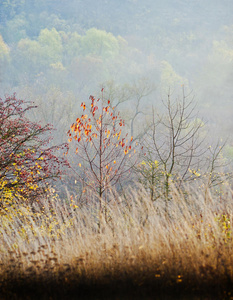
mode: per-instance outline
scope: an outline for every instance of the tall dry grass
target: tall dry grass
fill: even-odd
[[[17,296],[27,294],[33,295],[35,291],[41,295],[71,296],[76,294],[83,295],[89,291],[112,291],[132,294],[141,291],[153,293],[201,293],[205,292],[231,296],[233,280],[233,252],[232,229],[233,207],[232,191],[227,184],[219,194],[205,188],[199,189],[189,187],[188,192],[183,193],[172,186],[167,212],[165,208],[165,200],[161,198],[155,202],[151,202],[148,193],[141,187],[129,189],[123,197],[112,193],[108,205],[103,204],[104,210],[100,213],[97,202],[90,198],[90,204],[82,207],[75,207],[73,200],[66,203],[53,197],[44,201],[43,205],[30,206],[19,204],[7,207],[1,214],[0,237],[0,285],[3,295]]]

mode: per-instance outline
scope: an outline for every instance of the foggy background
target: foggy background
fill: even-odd
[[[225,155],[233,158],[233,140],[232,136],[233,122],[233,0],[225,0],[97,0],[0,0],[0,97],[17,92],[17,97],[27,100],[34,101],[38,108],[31,117],[35,120],[44,123],[52,123],[57,130],[54,135],[54,144],[67,141],[66,133],[80,110],[80,103],[87,100],[90,94],[99,95],[101,87],[105,87],[105,94],[117,105],[129,128],[131,120],[136,114],[133,131],[136,136],[150,120],[152,106],[157,110],[162,109],[162,99],[166,99],[168,91],[173,99],[182,97],[182,90],[197,102],[197,110],[206,123],[206,127],[214,139],[227,139]],[[140,113],[136,115],[137,103]]]

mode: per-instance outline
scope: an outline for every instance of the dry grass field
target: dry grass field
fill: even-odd
[[[54,196],[44,201],[44,205],[39,207],[19,204],[4,206],[1,210],[0,239],[0,299],[177,299],[233,299],[233,251],[232,228],[233,207],[232,190],[227,184],[219,194],[205,188],[199,189],[189,188],[189,192],[184,194],[172,187],[167,212],[164,208],[165,200],[161,198],[152,203],[147,193],[141,186],[130,190],[124,196],[112,195],[108,204],[103,204],[104,211],[100,213],[98,206],[90,197],[90,204],[77,208],[72,199],[65,203]]]

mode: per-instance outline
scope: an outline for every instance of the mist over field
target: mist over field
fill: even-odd
[[[233,4],[231,0],[217,1],[187,1],[183,0],[149,1],[90,1],[38,1],[1,1],[0,12],[0,32],[1,36],[0,49],[1,75],[0,79],[1,95],[17,92],[17,96],[35,101],[39,106],[36,117],[59,128],[59,133],[64,140],[67,128],[78,109],[79,104],[91,94],[97,95],[102,84],[106,89],[110,86],[120,92],[122,86],[153,86],[153,91],[140,102],[140,109],[148,116],[152,105],[157,109],[161,104],[161,99],[165,99],[169,89],[174,98],[181,96],[183,85],[187,94],[191,91],[198,104],[198,110],[220,139],[230,138],[232,147],[231,130],[233,125],[232,78],[233,42],[232,38],[233,24],[232,16]],[[119,107],[130,120],[132,112],[127,110],[127,102]],[[135,96],[132,91],[130,101],[135,104]],[[144,82],[140,83],[142,77]]]
[[[101,292],[104,300],[105,288],[112,300],[114,292],[136,299],[146,291],[153,297],[160,292],[162,298],[168,291],[172,296],[181,291],[183,296],[206,293],[226,299],[233,296],[233,238],[232,233],[233,211],[232,201],[233,119],[233,0],[0,0],[0,235],[0,297],[6,295],[18,300],[17,295],[34,297],[34,288],[40,297],[76,297],[76,292]]]

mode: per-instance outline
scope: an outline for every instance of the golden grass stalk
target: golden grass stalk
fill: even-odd
[[[142,187],[129,190],[124,197],[113,193],[100,215],[97,201],[87,206],[73,209],[69,203],[65,203],[60,200],[49,199],[42,207],[30,207],[20,204],[10,208],[1,216],[0,235],[0,285],[6,292],[11,285],[11,291],[18,291],[19,287],[23,285],[28,292],[28,286],[49,285],[51,294],[52,287],[56,287],[53,291],[58,293],[80,290],[84,287],[92,287],[93,292],[98,285],[107,290],[118,289],[143,289],[152,293],[159,293],[167,291],[187,293],[199,291],[205,291],[217,293],[225,292],[230,293],[233,281],[233,258],[232,223],[233,210],[231,189],[228,185],[220,195],[205,189],[191,189],[185,194],[173,187],[168,204],[168,211],[165,211],[165,199],[159,199],[155,202],[151,202],[149,195]]]

